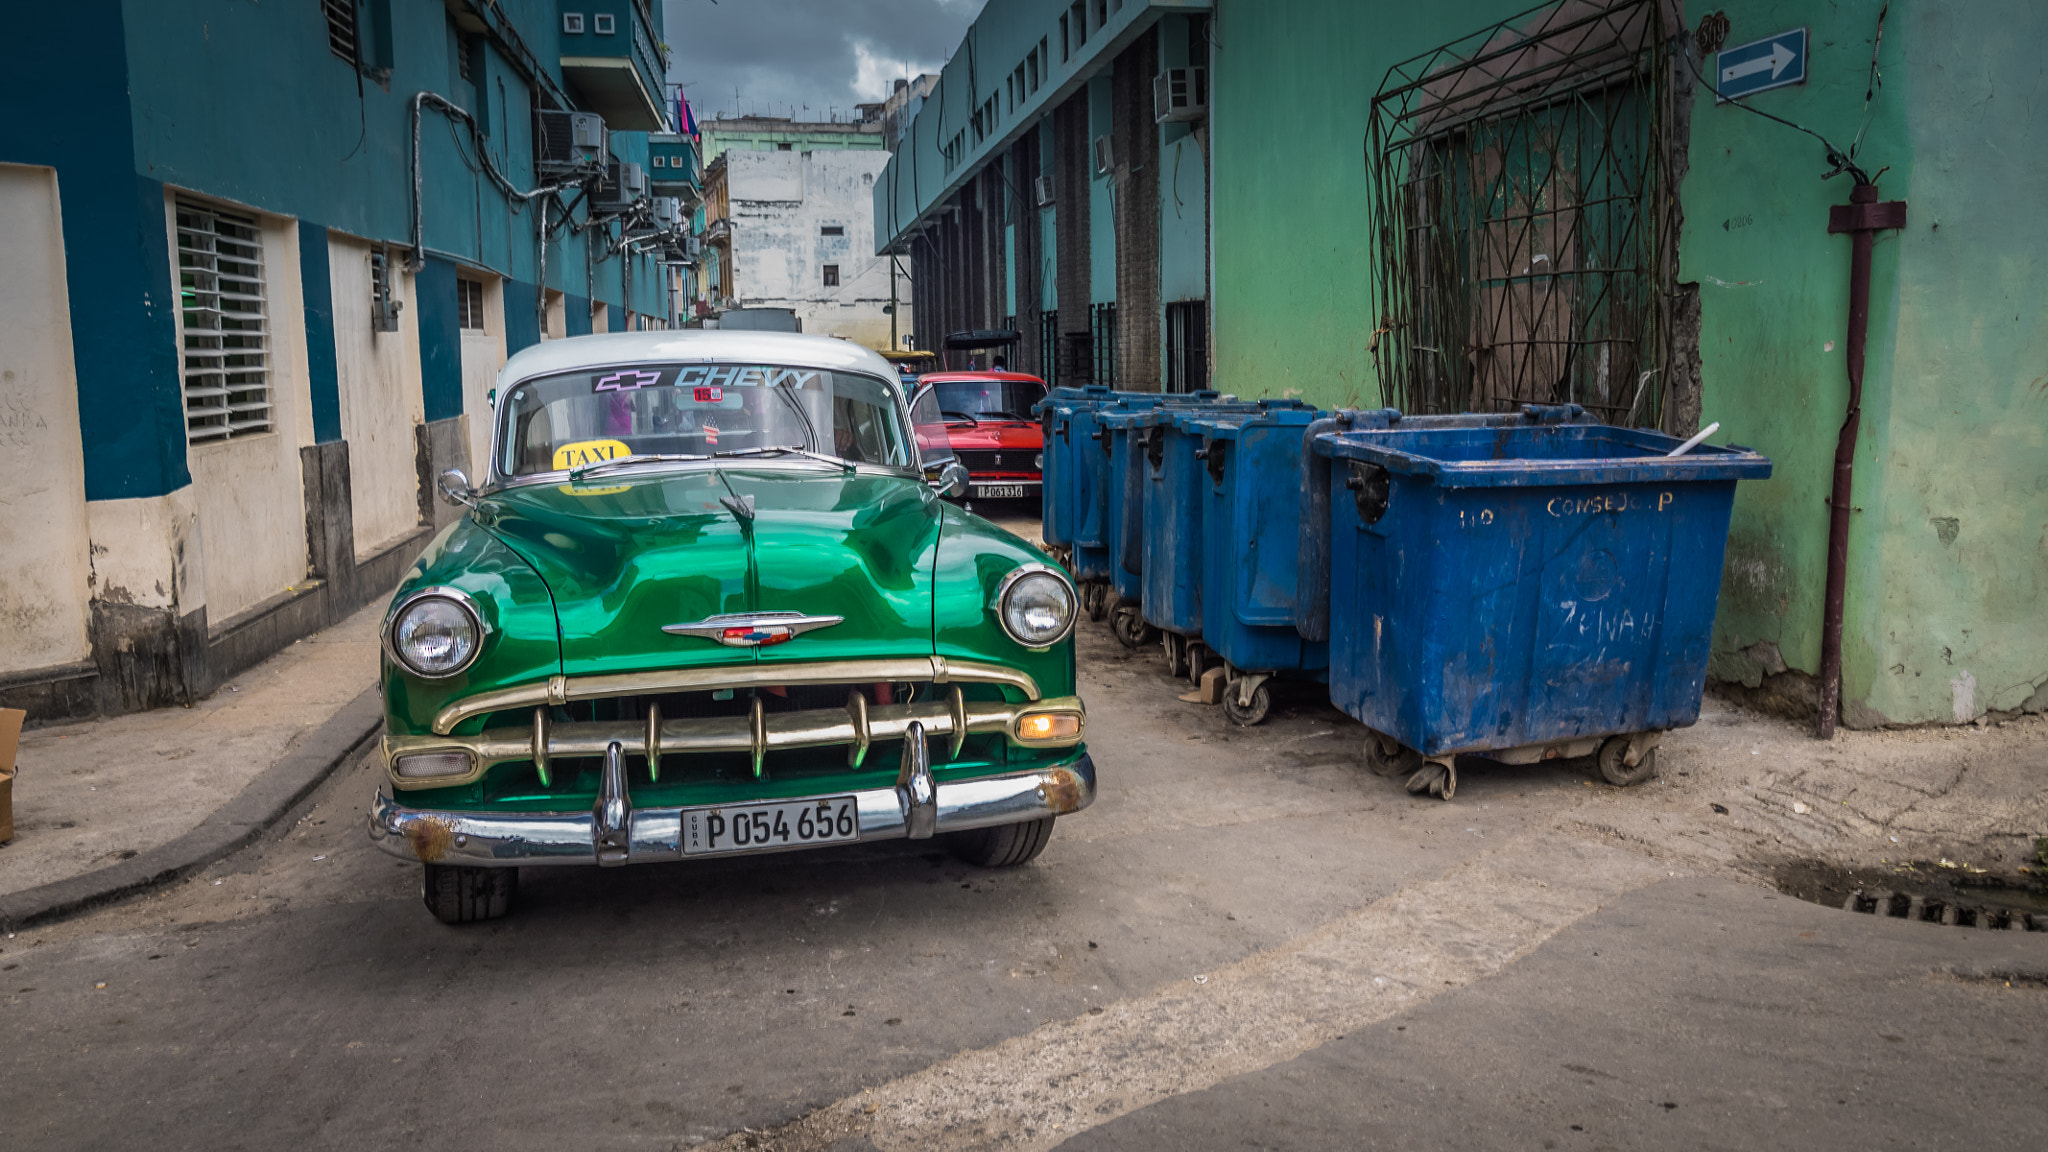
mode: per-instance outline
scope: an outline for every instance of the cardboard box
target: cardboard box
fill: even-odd
[[[12,786],[16,771],[15,763],[20,733],[26,714],[22,710],[0,708],[0,844],[13,839],[12,806]]]

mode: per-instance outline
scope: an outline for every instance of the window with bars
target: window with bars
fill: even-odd
[[[457,281],[458,297],[459,325],[462,330],[485,331],[484,310],[484,285],[479,281],[460,277]]]
[[[1166,339],[1165,390],[1174,394],[1198,391],[1207,387],[1207,333],[1206,300],[1171,302],[1165,308]]]
[[[326,18],[329,47],[335,55],[354,66],[358,61],[358,33],[356,0],[322,0],[322,7]]]
[[[180,282],[181,360],[189,443],[210,442],[269,431],[273,423],[267,368],[267,332],[260,224],[256,219],[180,198],[176,206],[176,247]]]
[[[840,283],[840,266],[833,264],[823,265],[823,273],[822,278],[824,287],[838,287]]]
[[[1093,305],[1091,311],[1091,338],[1093,358],[1093,383],[1113,387],[1117,381],[1117,304],[1112,302]]]
[[[1577,0],[1544,5],[1393,67],[1375,98],[1367,149],[1379,261],[1374,287],[1380,322],[1371,352],[1397,406],[1412,412],[1511,411],[1524,402],[1579,403],[1611,422],[1639,426],[1661,420],[1669,320],[1665,313],[1674,270],[1665,204],[1669,103],[1665,85],[1673,30],[1658,0]]]

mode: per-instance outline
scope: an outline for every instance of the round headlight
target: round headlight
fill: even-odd
[[[1029,648],[1046,648],[1064,638],[1072,628],[1075,620],[1076,598],[1071,585],[1053,570],[1036,566],[1015,572],[1006,580],[1000,597],[999,616],[1005,631],[1019,643]]]
[[[479,650],[482,630],[472,606],[445,594],[431,593],[415,597],[398,610],[389,629],[389,647],[393,656],[411,672],[425,678],[441,678],[457,674],[471,663]]]

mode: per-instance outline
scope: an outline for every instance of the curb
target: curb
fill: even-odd
[[[107,867],[0,897],[0,931],[10,932],[70,915],[172,882],[251,843],[279,820],[376,735],[384,715],[380,691],[374,687],[358,695],[190,831],[169,842]]]

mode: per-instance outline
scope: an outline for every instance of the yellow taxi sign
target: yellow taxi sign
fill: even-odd
[[[554,452],[552,462],[553,470],[562,471],[591,464],[627,457],[633,454],[630,448],[622,442],[614,439],[600,439],[573,442],[557,447]]]

